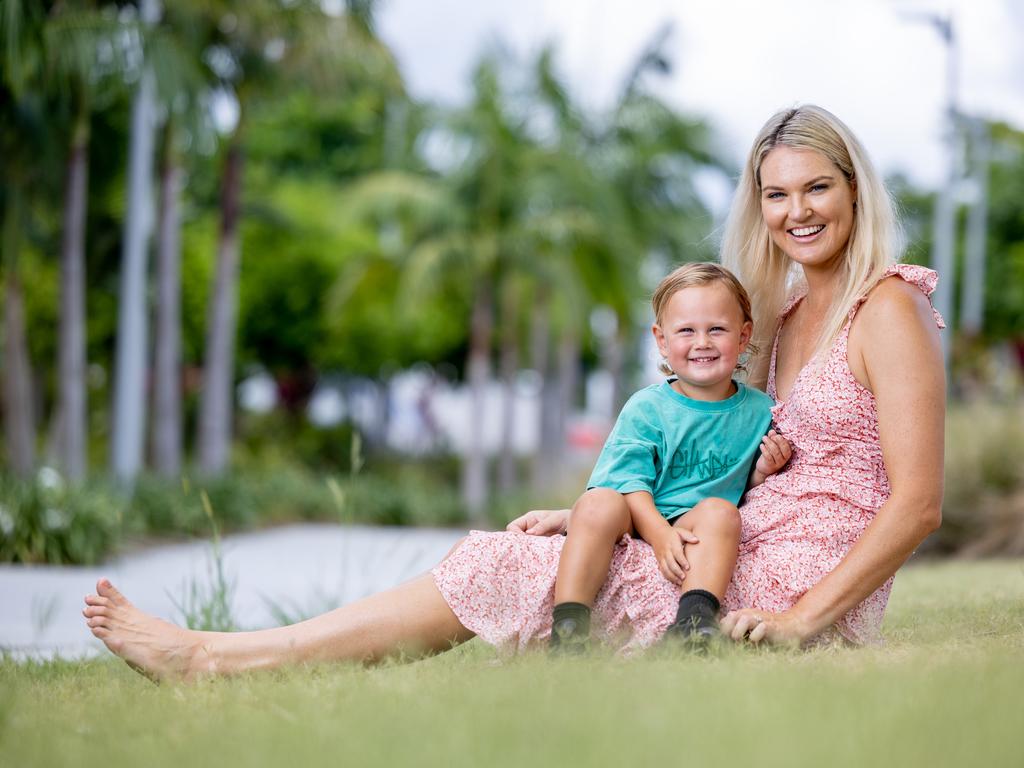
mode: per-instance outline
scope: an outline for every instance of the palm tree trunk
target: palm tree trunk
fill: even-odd
[[[517,483],[517,457],[515,451],[515,426],[516,376],[519,363],[518,332],[518,290],[514,277],[507,276],[503,294],[502,318],[503,322],[500,359],[500,374],[503,385],[503,398],[501,444],[498,461],[498,489],[505,494],[512,491]]]
[[[180,473],[182,460],[181,327],[180,216],[179,200],[182,171],[173,147],[175,129],[170,118],[164,127],[160,183],[160,199],[157,253],[157,297],[155,337],[153,453],[154,466],[159,474],[170,477]]]
[[[36,442],[32,396],[32,374],[28,355],[23,300],[17,264],[18,257],[21,209],[20,190],[15,182],[8,187],[4,224],[5,283],[3,381],[4,424],[9,466],[14,473],[23,477],[29,476],[34,468]]]
[[[581,382],[580,340],[578,331],[570,326],[564,332],[559,344],[558,358],[559,400],[560,413],[557,421],[560,432],[559,436],[560,454],[564,452],[570,417],[577,403],[577,397]]]
[[[243,161],[240,122],[233,136],[227,153],[221,188],[221,218],[214,286],[208,303],[206,353],[199,419],[199,466],[204,473],[217,474],[224,470],[228,462],[232,427],[234,351],[235,347],[238,272],[240,258],[239,235],[240,201]]]
[[[489,278],[484,278],[477,289],[472,310],[470,345],[467,361],[467,379],[470,391],[470,437],[466,455],[462,465],[462,499],[473,524],[483,524],[486,520],[485,509],[488,499],[487,464],[484,441],[484,429],[486,388],[490,374],[490,340],[493,324],[493,307],[492,288]]]
[[[60,434],[58,453],[60,467],[70,481],[83,479],[86,469],[86,433],[87,407],[85,337],[85,259],[84,254],[88,172],[89,132],[88,112],[82,103],[75,121],[66,172],[65,199],[61,256],[59,347],[58,355]]]
[[[625,401],[625,352],[628,342],[624,335],[629,327],[628,323],[619,318],[616,332],[608,339],[605,351],[605,367],[609,374],[612,386],[610,418],[615,418]]]
[[[541,376],[541,386],[538,433],[539,445],[531,466],[531,487],[535,493],[550,492],[555,476],[555,470],[560,459],[559,430],[556,420],[558,411],[558,395],[557,378],[552,368],[550,342],[552,337],[550,295],[547,287],[541,287],[535,303],[531,333],[531,345],[532,365]]]
[[[552,371],[546,376],[542,394],[542,428],[537,481],[542,484],[538,489],[550,493],[559,490],[564,483],[563,471],[566,465],[567,435],[569,417],[575,404],[580,380],[580,343],[577,331],[571,327],[564,330],[558,344],[556,361]]]
[[[147,292],[148,248],[151,231],[152,209],[152,167],[154,116],[153,74],[147,69],[143,73],[133,104],[129,152],[127,202],[125,217],[119,304],[111,449],[111,468],[115,477],[122,483],[130,486],[142,466],[144,441],[147,352]]]

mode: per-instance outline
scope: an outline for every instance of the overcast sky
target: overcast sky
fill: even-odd
[[[560,69],[584,104],[598,108],[611,102],[636,55],[666,21],[674,28],[668,49],[676,67],[673,74],[657,90],[678,109],[707,118],[738,165],[760,126],[776,108],[814,101],[839,115],[860,136],[884,173],[905,172],[915,183],[932,188],[945,176],[941,137],[946,85],[946,50],[935,27],[907,17],[915,12],[952,13],[957,38],[958,92],[961,110],[1024,127],[1024,0],[613,0],[382,0],[379,31],[395,52],[414,96],[451,104],[467,99],[470,70],[481,53],[501,43],[526,58],[548,42],[556,42]]]

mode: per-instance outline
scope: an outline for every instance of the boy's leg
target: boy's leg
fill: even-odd
[[[607,578],[615,544],[623,535],[633,530],[629,511],[623,496],[614,490],[597,488],[589,490],[579,498],[573,508],[569,522],[566,541],[561,552],[555,588],[552,636],[552,647],[582,647],[589,635],[590,609],[600,588]]]
[[[734,570],[737,558],[741,524],[738,508],[727,501],[718,497],[704,500],[674,522],[675,526],[689,528],[699,539],[699,543],[685,545],[685,553],[690,566],[685,579],[676,620],[669,629],[670,633],[691,637],[708,638],[717,635],[717,614]]]

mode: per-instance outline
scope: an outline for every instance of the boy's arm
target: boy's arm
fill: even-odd
[[[788,440],[774,430],[770,430],[762,439],[759,457],[749,481],[748,489],[763,483],[768,476],[777,472],[787,463],[792,454],[792,447]]]
[[[665,578],[678,585],[682,584],[689,566],[684,550],[684,543],[696,543],[700,540],[688,529],[674,527],[662,516],[655,506],[652,495],[644,490],[623,495],[629,509],[633,526],[642,539],[648,542],[655,552],[660,571]]]

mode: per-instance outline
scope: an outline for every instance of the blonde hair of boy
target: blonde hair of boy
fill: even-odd
[[[726,286],[736,299],[743,315],[743,322],[753,322],[751,299],[746,290],[733,273],[719,264],[711,262],[691,262],[678,267],[659,283],[652,297],[652,306],[655,316],[655,322],[661,326],[665,309],[670,299],[678,292],[687,288],[706,285],[718,282]],[[663,359],[658,370],[667,375],[674,373]],[[737,370],[746,371],[744,363],[737,363]],[[756,348],[748,344],[749,354],[756,354]]]
[[[738,275],[750,289],[754,310],[755,343],[765,354],[758,356],[753,366],[752,383],[763,386],[766,379],[772,339],[777,331],[779,315],[788,297],[797,291],[801,281],[799,271],[771,238],[761,212],[761,165],[769,153],[778,146],[819,152],[832,162],[855,189],[854,220],[843,263],[843,278],[824,323],[811,360],[819,359],[832,345],[844,326],[849,313],[866,288],[878,280],[886,268],[897,261],[902,242],[893,202],[860,142],[843,122],[823,108],[813,105],[803,105],[778,112],[769,119],[756,137],[744,167],[725,227],[721,247],[721,261]]]

